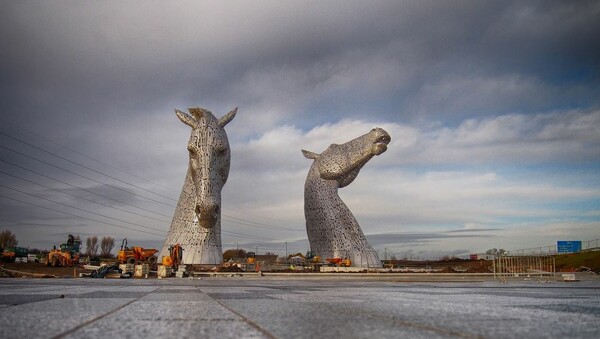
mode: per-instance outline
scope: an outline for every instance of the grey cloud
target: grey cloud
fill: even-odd
[[[434,242],[441,239],[447,239],[454,238],[459,239],[487,237],[489,235],[479,234],[453,234],[450,232],[443,232],[439,233],[393,233],[371,234],[366,235],[370,243],[379,247],[386,245],[410,245]]]
[[[492,232],[499,231],[502,229],[494,228],[475,228],[473,229],[464,229],[452,230],[445,232],[448,233],[471,233],[488,232]]]
[[[389,103],[380,113],[398,120],[398,112],[408,108],[429,116],[440,106],[427,106],[427,99],[412,99],[426,88],[446,79],[450,81],[475,75],[491,79],[520,72],[545,83],[548,77],[573,79],[572,72],[598,72],[598,50],[589,48],[597,37],[598,23],[593,18],[599,7],[592,2],[569,5],[563,3],[489,4],[444,3],[433,6],[420,3],[330,3],[316,7],[300,4],[265,3],[261,6],[238,4],[235,8],[205,3],[194,3],[177,6],[142,6],[136,2],[126,5],[107,2],[93,5],[69,4],[67,10],[59,4],[31,3],[9,4],[4,16],[3,40],[10,46],[2,70],[7,75],[3,86],[12,94],[11,106],[3,105],[7,109],[29,108],[30,113],[45,120],[41,112],[59,118],[64,111],[79,112],[80,118],[69,113],[72,123],[84,124],[86,119],[98,122],[121,113],[160,107],[167,108],[178,103],[191,105],[200,104],[225,110],[232,105],[254,107],[256,116],[269,103],[300,97],[305,99],[289,108],[291,112],[313,111],[309,118],[321,123],[315,106],[334,102],[329,112],[335,115],[337,110],[356,116],[374,99],[361,93],[370,92],[371,82],[362,81],[369,73],[354,72],[372,60],[380,60],[366,69],[377,70],[377,64],[388,64],[378,74],[393,74],[398,81],[391,79],[379,90],[384,93],[376,101]],[[270,81],[259,85],[260,93],[243,81],[251,74],[266,75]],[[280,92],[282,85],[307,71],[311,75],[287,91]],[[450,110],[454,114],[481,114],[480,106],[468,107],[469,113],[460,104]],[[593,94],[598,92],[598,78],[573,80],[587,82]],[[308,118],[304,115],[296,117],[296,121]],[[348,93],[354,97],[344,103]]]
[[[511,114],[465,120],[454,128],[446,126],[434,126],[428,129],[412,128],[413,133],[408,142],[390,148],[388,156],[381,159],[382,165],[396,164],[401,165],[445,164],[468,165],[506,165],[516,162],[533,165],[588,163],[594,163],[600,155],[599,150],[600,141],[596,126],[600,123],[600,110],[579,110],[557,111],[540,114]],[[389,133],[402,135],[402,129],[411,126],[401,125],[392,125]]]

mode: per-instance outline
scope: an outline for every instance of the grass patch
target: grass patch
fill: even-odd
[[[587,251],[589,252],[584,252],[569,254],[563,254],[555,256],[557,270],[577,269],[583,266],[588,267],[597,273],[600,273],[600,251]]]

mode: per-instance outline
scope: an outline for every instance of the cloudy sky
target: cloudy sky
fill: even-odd
[[[372,244],[384,256],[432,258],[447,254],[460,255],[496,248],[511,250],[556,244],[557,240],[590,240],[600,238],[600,4],[596,1],[559,2],[367,1],[256,1],[252,2],[152,1],[0,1],[0,229],[10,229],[24,247],[49,248],[64,241],[68,233],[130,239],[129,243],[160,247],[165,238],[189,162],[186,147],[190,129],[176,118],[174,108],[205,107],[218,117],[239,106],[237,117],[226,127],[232,150],[232,167],[223,194],[223,249],[239,247],[282,254],[308,250],[303,209],[303,185],[311,162],[301,155],[301,148],[320,153],[331,143],[343,143],[380,126],[393,136],[387,152],[369,161],[353,184],[339,191]]]

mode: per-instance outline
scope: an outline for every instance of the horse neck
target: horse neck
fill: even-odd
[[[194,206],[195,200],[195,188],[193,184],[192,177],[189,167],[187,172],[180,195],[175,212],[176,216],[184,213],[186,208],[189,208],[189,206]]]
[[[335,180],[326,180],[321,178],[316,161],[311,167],[308,174],[305,184],[305,197],[311,199],[319,201],[325,200],[326,201],[334,199],[335,200],[340,200],[338,193],[339,183]]]

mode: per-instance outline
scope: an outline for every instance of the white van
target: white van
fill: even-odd
[[[34,263],[39,263],[39,259],[37,255],[35,254],[28,254],[27,258],[27,262]]]

